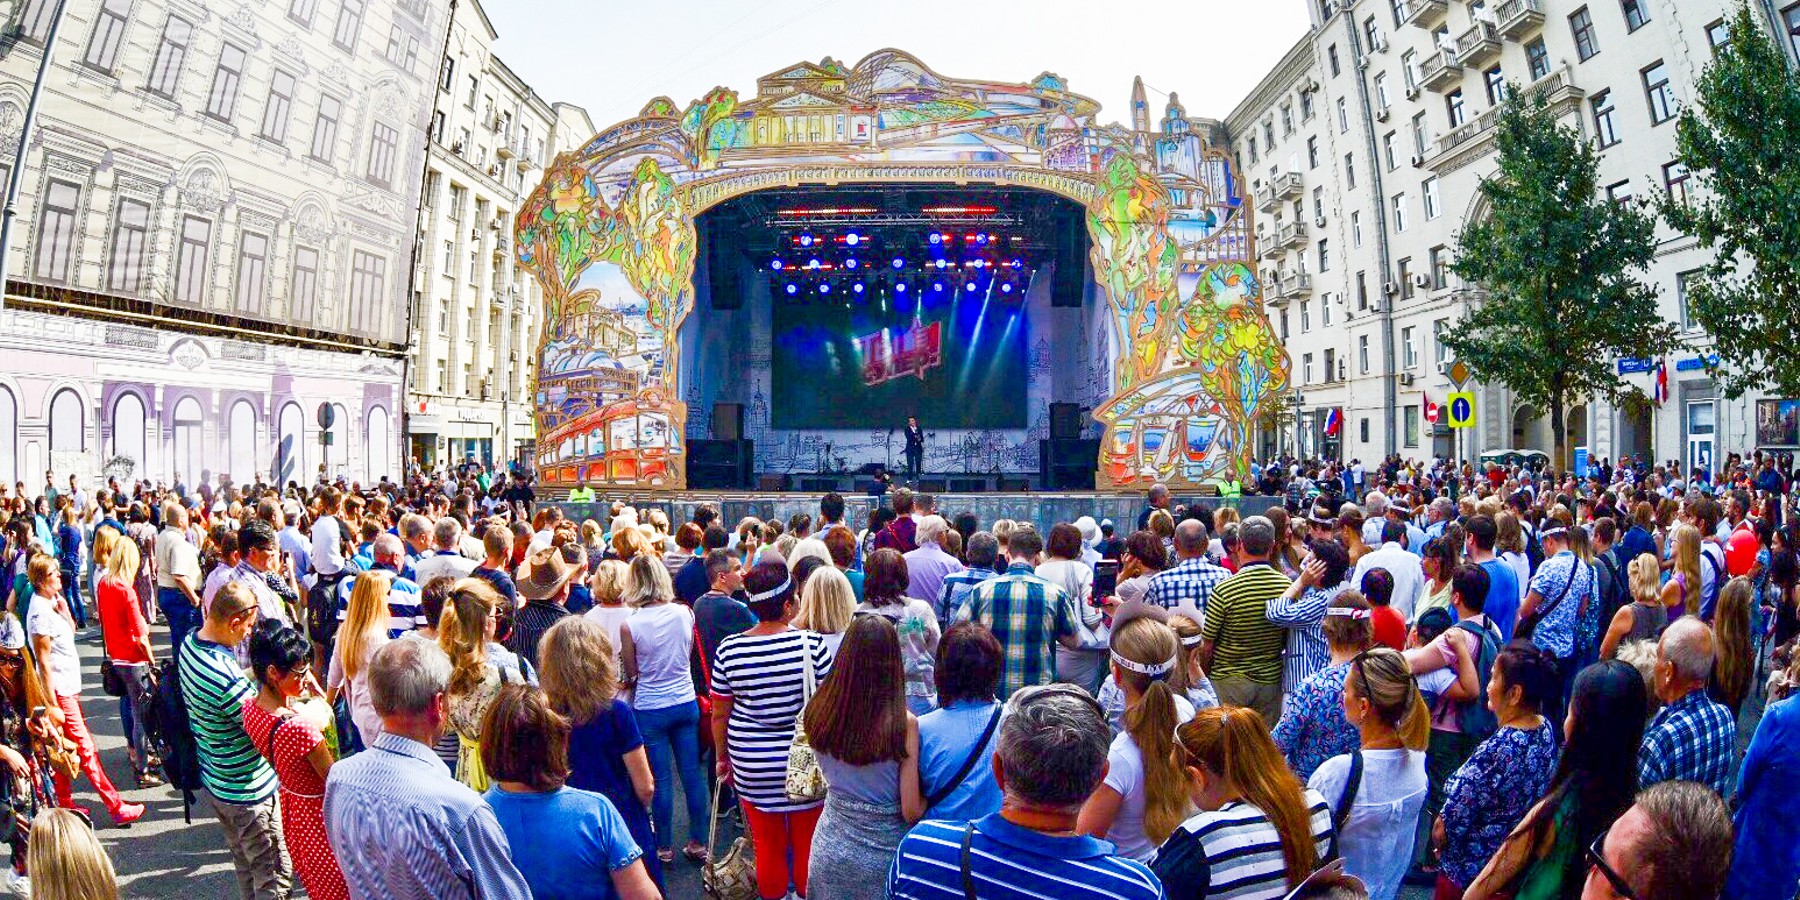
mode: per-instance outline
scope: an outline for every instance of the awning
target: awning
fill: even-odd
[[[413,414],[406,418],[406,431],[410,434],[438,434],[444,429],[444,423],[441,417],[435,415]]]

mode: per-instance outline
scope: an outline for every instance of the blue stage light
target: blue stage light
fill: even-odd
[[[788,283],[785,287],[786,293],[791,296],[798,293],[798,286],[793,283]]]
[[[778,259],[771,261],[770,266],[772,270],[779,271],[783,268],[783,262]]]
[[[940,281],[938,282],[934,282],[933,287],[934,292],[942,292],[944,289],[944,283]]]
[[[979,245],[985,245],[989,242],[990,236],[985,233],[981,233],[976,236],[976,240]]]
[[[855,269],[858,265],[858,261],[853,257],[845,259],[845,269]]]
[[[854,247],[858,245],[861,239],[859,234],[853,231],[848,233],[845,238],[846,245]]]
[[[816,257],[808,260],[807,268],[812,269],[818,269],[822,266],[820,262]]]
[[[896,257],[892,262],[892,267],[897,270],[899,269],[903,269],[905,265],[905,259]]]
[[[854,293],[860,294],[864,292],[865,288],[863,283],[858,282],[854,284],[852,289]]]
[[[978,284],[974,281],[969,281],[965,286],[965,290],[972,292],[978,289]]]
[[[831,290],[831,287],[829,283],[821,283],[819,286],[819,294],[829,294]]]
[[[1022,268],[1022,259],[1014,258],[1008,265],[1015,270]]]
[[[969,266],[973,268],[979,269],[984,267],[986,261],[979,259],[970,261]]]
[[[811,247],[815,239],[810,234],[803,234],[799,240],[801,247]]]
[[[894,291],[897,293],[905,293],[908,288],[907,284],[904,282],[899,282],[894,287]]]
[[[942,244],[943,236],[941,233],[933,232],[929,237],[929,242],[934,245]]]
[[[1003,283],[1001,286],[1001,293],[1009,294],[1014,291],[1014,286],[1010,283]]]
[[[936,268],[941,269],[946,268],[948,264],[946,260],[942,259],[939,259],[935,261]]]

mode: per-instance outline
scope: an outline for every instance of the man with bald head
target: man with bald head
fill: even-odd
[[[1640,788],[1646,788],[1664,781],[1681,780],[1700,782],[1724,796],[1730,779],[1736,739],[1735,715],[1726,707],[1708,698],[1706,690],[1714,662],[1714,642],[1711,628],[1691,614],[1668,626],[1659,640],[1654,671],[1654,691],[1664,705],[1646,730],[1638,757]]]
[[[1137,530],[1147,530],[1149,517],[1157,510],[1168,510],[1171,499],[1170,490],[1166,484],[1157,482],[1150,487],[1147,497],[1147,505],[1138,518]]]
[[[1215,588],[1231,576],[1230,572],[1212,562],[1207,555],[1209,539],[1205,526],[1199,520],[1187,519],[1176,525],[1174,539],[1177,564],[1171,568],[1152,576],[1144,595],[1145,602],[1182,612],[1200,621]]]

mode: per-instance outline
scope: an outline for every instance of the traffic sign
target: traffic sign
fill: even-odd
[[[1452,428],[1466,428],[1473,427],[1475,418],[1475,398],[1473,392],[1458,392],[1449,395],[1445,408],[1448,418],[1448,425]]]
[[[1471,374],[1468,366],[1461,360],[1455,360],[1449,369],[1448,374],[1453,383],[1459,388],[1468,381]]]

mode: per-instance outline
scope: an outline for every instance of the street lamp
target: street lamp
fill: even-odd
[[[17,211],[17,203],[23,178],[27,152],[33,134],[36,112],[43,85],[51,65],[66,0],[57,0],[44,41],[43,51],[25,112],[6,192],[4,207],[0,211],[0,306],[3,306],[7,282],[11,230]]]

